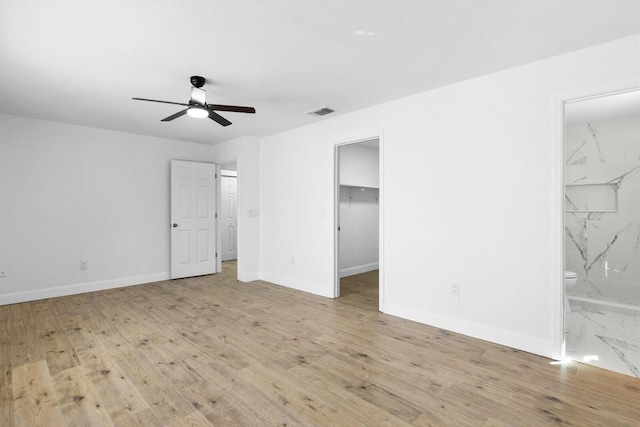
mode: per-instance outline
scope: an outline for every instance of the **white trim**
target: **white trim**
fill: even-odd
[[[378,134],[379,154],[379,190],[378,194],[379,206],[379,310],[383,312],[386,299],[386,287],[385,264],[385,211],[386,205],[385,201],[386,197],[386,192],[384,182],[385,177],[384,168],[385,148],[384,139],[384,130],[380,130]]]
[[[243,282],[251,282],[255,281],[260,280],[260,274],[258,273],[238,273],[238,275],[237,280]]]
[[[635,82],[632,88],[622,89],[616,89],[599,93],[590,92],[590,94],[586,96],[568,99],[563,102],[566,104],[571,104],[577,102],[579,102],[596,99],[609,96],[613,96],[623,94],[640,90],[640,87],[636,86],[637,82]]]
[[[457,318],[435,314],[403,306],[387,304],[384,312],[388,314],[446,330],[510,347],[546,357],[552,357],[549,351],[551,343],[538,337],[522,334],[499,328],[491,327],[474,322]]]
[[[270,274],[263,274],[260,275],[260,280],[273,284],[317,295],[329,298],[334,298],[333,293],[326,293],[326,286],[304,282],[287,277]]]
[[[14,292],[6,294],[0,294],[0,305],[4,305],[38,300],[98,291],[117,288],[170,280],[170,272],[163,272],[151,274],[126,277],[90,282],[58,286],[54,287]]]
[[[346,277],[363,273],[376,270],[379,268],[379,263],[375,263],[365,264],[348,268],[340,269],[340,278]]]
[[[333,188],[334,196],[333,217],[334,221],[333,225],[334,235],[333,256],[334,260],[334,269],[333,298],[338,298],[340,295],[340,276],[339,245],[339,232],[338,228],[340,223],[340,172],[340,160],[339,149],[340,145],[334,143],[334,179]]]
[[[232,177],[236,177],[238,176],[237,171],[222,169],[221,170],[220,176]]]
[[[216,262],[216,269],[217,273],[222,272],[222,263],[221,256],[222,252],[221,231],[221,223],[220,218],[217,217],[219,209],[222,205],[221,195],[222,191],[222,185],[221,181],[222,171],[222,164],[216,164],[216,255],[217,253]]]
[[[553,139],[555,143],[551,154],[552,166],[552,177],[551,181],[553,186],[551,190],[552,197],[551,204],[553,229],[557,231],[552,236],[552,245],[553,262],[549,279],[553,286],[551,291],[549,304],[551,316],[550,332],[551,342],[551,357],[556,360],[563,360],[565,356],[565,333],[564,280],[565,262],[564,255],[565,251],[564,232],[564,200],[565,194],[564,183],[565,143],[564,138],[565,126],[564,111],[565,99],[553,99],[553,106],[551,110],[554,133]]]

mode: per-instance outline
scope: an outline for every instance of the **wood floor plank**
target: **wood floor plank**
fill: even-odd
[[[26,303],[11,305],[9,324],[7,328],[10,332],[10,340],[4,346],[3,351],[6,355],[4,359],[8,358],[13,368],[40,361],[45,359],[44,348],[38,344],[37,336],[37,332],[39,328],[37,319],[31,305]]]
[[[167,426],[167,420],[162,420],[155,416],[150,408],[134,413],[122,413],[114,422],[114,427],[163,427]],[[177,419],[171,418],[170,420],[173,425],[178,425]]]
[[[102,311],[112,306],[112,304],[102,306],[102,308],[83,313],[83,323],[88,330],[95,336],[100,343],[100,347],[104,348],[106,352],[117,351],[126,351],[127,346],[131,344],[126,330],[119,330],[109,317],[105,315]],[[104,295],[95,299],[99,301],[106,298]],[[79,355],[79,350],[75,352]]]
[[[240,371],[241,377],[257,387],[265,394],[276,397],[281,403],[282,409],[286,412],[290,411],[306,420],[313,425],[344,425],[347,418],[352,425],[364,425],[362,419],[356,421],[347,415],[344,407],[335,405],[335,402],[328,402],[318,395],[319,390],[315,387],[306,387],[302,384],[296,383],[289,378],[257,363]]]
[[[12,372],[11,364],[6,363],[0,366],[0,426],[6,426],[11,425],[12,420],[13,408]]]
[[[83,361],[83,365],[99,396],[110,417],[115,424],[119,417],[128,414],[133,414],[148,409],[149,406],[136,388],[128,378],[126,374],[117,364],[109,354],[95,351],[92,356]]]
[[[55,425],[63,425],[63,417],[59,407],[48,367],[45,360],[42,360],[17,367],[12,372],[12,384],[14,400],[13,421],[16,425],[34,426]]]
[[[91,329],[88,322],[80,315],[74,315],[69,317],[68,317],[64,323],[63,330],[79,361],[81,363],[91,357],[96,352],[106,352],[106,348]]]
[[[422,412],[421,406],[413,403],[407,388],[403,388],[402,393],[395,393],[393,387],[388,387],[388,383],[374,378],[367,374],[365,369],[354,369],[342,360],[327,355],[301,366],[301,368],[312,370],[318,375],[331,380],[332,388],[338,385],[362,399],[378,407],[386,410],[395,416],[407,422],[414,421]],[[421,397],[436,395],[429,393],[425,393],[423,389],[413,388],[412,392]],[[390,382],[395,375],[392,374],[388,377]],[[414,402],[421,399],[413,399]],[[369,381],[373,379],[376,383]],[[404,385],[408,387],[409,383]]]
[[[52,306],[52,300],[43,300],[38,306],[36,313],[40,320],[34,328],[36,332],[38,345],[42,348],[41,352],[44,354],[51,375],[54,376],[59,372],[73,367],[79,364],[78,358],[66,335]]]
[[[208,421],[200,411],[194,410],[193,412],[183,417],[179,421],[180,425],[187,427],[205,427],[214,425]]]
[[[0,349],[5,350],[0,352],[0,365],[10,364],[11,360],[11,348],[13,340],[15,340],[15,336],[13,336],[13,331],[9,330],[10,325],[15,325],[15,320],[13,314],[16,304],[10,305],[0,306]]]
[[[422,412],[421,408],[406,401],[399,396],[387,392],[376,385],[362,380],[343,371],[333,370],[326,370],[324,366],[311,362],[294,367],[288,371],[291,375],[300,379],[300,382],[316,384],[320,388],[326,389],[343,397],[345,401],[365,402],[407,423],[414,421]],[[371,414],[373,418],[378,418],[375,414]]]
[[[114,358],[117,363],[126,374],[148,405],[151,415],[160,420],[174,419],[179,420],[194,412],[194,408],[190,401],[182,394],[172,382],[166,382],[167,376],[152,362],[148,361],[145,354],[139,350],[133,350],[129,353],[118,353]]]
[[[488,425],[489,420],[480,419],[480,420],[466,415],[450,408],[438,402],[431,402],[425,406],[422,415],[412,423],[413,426],[420,427],[450,426],[463,427],[473,427]]]
[[[313,422],[331,423],[335,425],[344,424],[344,420],[348,419],[351,425],[368,425],[372,420],[376,420],[376,424],[382,426],[398,426],[409,425],[396,416],[375,406],[345,389],[338,387],[329,387],[329,383],[324,376],[318,376],[313,371],[298,367],[285,371],[279,371],[257,364],[239,371],[243,378],[250,378],[253,383],[259,385],[264,392],[278,394],[279,398],[284,405],[290,405],[298,412]],[[316,420],[315,418],[318,414],[322,415]]]
[[[211,381],[202,381],[187,387],[183,387],[182,391],[192,399],[194,405],[213,425],[228,426],[290,426],[313,425],[304,421],[288,411],[283,411],[281,402],[263,393],[253,384],[236,375],[230,383],[231,387],[222,391]],[[212,367],[213,371],[217,367]]]
[[[640,379],[581,364],[551,365],[546,358],[380,313],[378,309],[377,271],[341,279],[341,298],[333,300],[260,281],[245,283],[236,280],[236,262],[224,262],[221,274],[166,281],[0,307],[0,426],[73,425],[156,426],[174,425],[272,426],[374,425],[453,426],[537,426],[551,424],[602,426],[637,426],[640,419]]]
[[[411,405],[422,409],[443,403],[440,398],[446,390],[453,382],[449,379],[447,383],[437,375],[431,378],[416,379],[410,375],[402,373],[380,361],[368,358],[355,358],[347,355],[331,353],[312,363],[322,366],[325,371],[336,371],[342,374],[351,374],[381,389],[386,393],[392,396],[396,396]]]
[[[84,366],[77,366],[61,372],[56,375],[53,379],[54,386],[58,397],[57,404],[61,411],[66,425],[92,425],[109,426],[113,425],[111,418],[100,398],[93,384],[85,371]]]

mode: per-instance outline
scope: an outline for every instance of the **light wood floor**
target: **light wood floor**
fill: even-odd
[[[118,425],[324,426],[347,425],[538,426],[552,424],[584,426],[637,426],[640,419],[640,380],[581,364],[569,366],[552,365],[544,358],[379,313],[375,271],[343,280],[341,298],[334,301],[263,282],[237,283],[234,263],[228,261],[220,275],[178,280],[0,307],[0,426]]]

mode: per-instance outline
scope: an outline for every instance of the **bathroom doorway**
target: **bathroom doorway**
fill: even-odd
[[[380,136],[335,145],[335,219],[336,223],[335,238],[335,297],[346,297],[357,293],[359,298],[370,301],[377,309],[381,308],[382,301],[381,248],[381,208],[380,179],[381,161]]]
[[[640,89],[564,102],[564,264],[565,357],[640,378]]]

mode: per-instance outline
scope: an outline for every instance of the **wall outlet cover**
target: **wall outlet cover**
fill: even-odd
[[[459,296],[459,284],[457,283],[452,283],[450,287],[450,294],[453,296]]]

